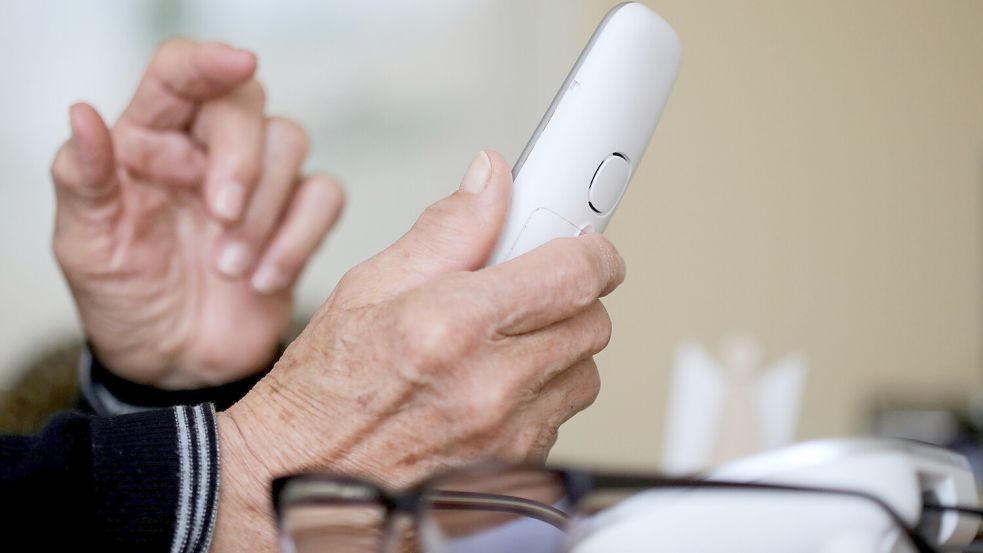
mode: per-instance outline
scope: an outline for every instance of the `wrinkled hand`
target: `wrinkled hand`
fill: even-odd
[[[610,318],[598,298],[612,291],[624,278],[624,263],[609,241],[598,235],[557,240],[506,263],[482,269],[505,219],[511,188],[510,170],[500,155],[479,153],[457,193],[431,206],[405,236],[381,254],[351,270],[274,368],[249,394],[218,417],[222,453],[222,495],[215,551],[237,550],[262,544],[272,549],[272,521],[267,512],[269,478],[286,473],[317,469],[361,475],[398,488],[442,468],[491,457],[507,460],[543,460],[556,438],[559,425],[594,401],[599,389],[599,376],[592,356],[605,347],[611,334]]]
[[[220,44],[173,40],[159,47],[127,108],[110,131],[92,107],[79,103],[70,109],[72,137],[60,150],[52,166],[58,206],[53,248],[74,295],[86,334],[101,360],[124,378],[165,388],[189,388],[235,380],[267,366],[292,312],[292,288],[297,276],[339,214],[344,199],[339,184],[324,176],[301,176],[309,142],[301,126],[289,120],[265,115],[264,90],[255,78],[255,55]]]

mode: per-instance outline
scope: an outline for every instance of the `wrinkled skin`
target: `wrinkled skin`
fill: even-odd
[[[612,323],[598,298],[613,290],[624,278],[624,263],[609,242],[599,235],[556,240],[532,252],[493,268],[479,268],[491,250],[507,209],[511,177],[504,159],[491,152],[486,189],[479,194],[460,191],[430,208],[404,238],[385,252],[350,271],[272,371],[249,395],[220,416],[219,428],[223,450],[236,452],[223,460],[223,491],[216,551],[273,543],[266,496],[270,477],[309,469],[360,475],[397,488],[419,480],[438,469],[486,459],[542,461],[555,441],[560,424],[592,403],[599,391],[599,376],[592,355],[606,347]]]
[[[165,388],[192,388],[239,379],[269,366],[291,314],[293,283],[339,214],[344,199],[339,184],[324,175],[303,176],[300,171],[308,150],[308,138],[298,123],[265,114],[265,93],[254,77],[256,62],[254,55],[219,44],[173,40],[164,44],[153,58],[130,104],[111,130],[88,104],[73,105],[70,114],[73,137],[60,149],[52,168],[58,204],[53,248],[75,298],[86,334],[101,361],[125,379]]]

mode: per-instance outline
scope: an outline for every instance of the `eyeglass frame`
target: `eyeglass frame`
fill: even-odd
[[[904,520],[896,510],[875,494],[847,488],[806,486],[758,482],[745,482],[596,471],[575,467],[547,467],[531,465],[483,464],[453,468],[436,474],[403,491],[395,491],[369,480],[350,476],[316,472],[291,474],[274,479],[271,485],[272,502],[278,525],[281,530],[285,506],[284,493],[290,485],[305,482],[329,482],[346,486],[358,486],[368,493],[356,503],[373,502],[385,508],[385,524],[390,524],[395,513],[410,515],[416,525],[421,520],[424,509],[442,510],[432,505],[425,505],[425,501],[436,496],[460,503],[442,509],[467,509],[491,512],[506,512],[538,520],[563,530],[570,516],[552,506],[527,499],[508,495],[473,492],[445,492],[434,489],[434,484],[454,474],[468,470],[506,470],[525,469],[555,476],[563,482],[571,504],[576,505],[593,490],[602,488],[621,489],[702,489],[758,492],[801,493],[832,495],[866,500],[880,508],[902,532],[919,553],[941,553],[949,551],[965,553],[983,552],[983,548],[976,548],[973,543],[964,546],[932,545]],[[951,506],[923,503],[923,511],[951,512],[983,518],[983,509],[957,505]],[[345,505],[343,498],[322,498],[316,501],[298,500],[290,503],[304,505]],[[479,510],[475,504],[462,503],[467,498],[484,500]],[[488,503],[498,500],[501,504]]]

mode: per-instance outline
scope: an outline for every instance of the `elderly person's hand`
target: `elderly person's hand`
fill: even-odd
[[[270,365],[292,310],[292,288],[297,276],[341,211],[343,195],[338,184],[326,176],[305,176],[300,171],[307,153],[307,137],[298,123],[265,114],[264,91],[255,78],[255,55],[220,44],[172,40],[159,48],[129,105],[111,130],[90,105],[76,104],[70,111],[72,138],[62,147],[52,166],[58,205],[53,248],[75,297],[86,335],[99,359],[121,377],[162,388],[193,388],[236,380]]]
[[[214,551],[270,550],[274,548],[273,525],[268,506],[269,483],[272,476],[303,470],[339,471],[369,477],[392,486],[406,485],[440,468],[492,457],[510,461],[544,459],[564,421],[593,402],[599,389],[599,376],[592,356],[606,346],[611,332],[610,318],[598,298],[612,291],[624,278],[624,263],[609,241],[597,235],[557,240],[503,264],[482,269],[505,220],[512,185],[509,168],[498,154],[481,152],[468,170],[458,192],[430,207],[407,234],[387,250],[350,271],[298,339],[293,342],[269,375],[218,419],[222,459],[221,497]]]

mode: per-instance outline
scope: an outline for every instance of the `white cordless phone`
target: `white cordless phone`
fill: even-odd
[[[626,3],[613,8],[600,24],[563,84],[513,169],[514,185],[511,207],[505,226],[487,265],[493,265],[523,254],[553,239],[603,231],[617,207],[657,125],[678,72],[681,58],[681,46],[674,29],[652,10],[638,3]]]

